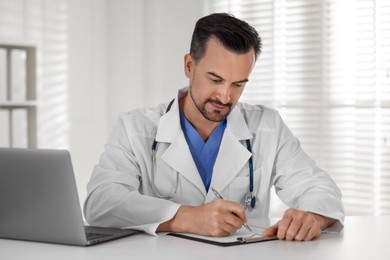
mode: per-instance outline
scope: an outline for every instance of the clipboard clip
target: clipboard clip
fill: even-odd
[[[275,236],[267,236],[269,237],[263,236],[257,236],[241,237],[237,237],[237,241],[241,242],[242,243],[250,243],[261,242],[274,240],[278,240],[278,238],[275,234]]]

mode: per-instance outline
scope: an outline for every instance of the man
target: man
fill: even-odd
[[[342,223],[344,217],[340,191],[330,177],[313,162],[303,151],[299,142],[285,125],[277,112],[262,106],[252,106],[238,102],[259,54],[261,43],[257,32],[245,22],[226,14],[213,14],[200,19],[196,24],[192,39],[190,53],[184,56],[184,71],[189,80],[189,87],[180,90],[178,96],[169,104],[163,104],[155,108],[135,110],[121,115],[112,133],[98,164],[94,169],[88,188],[88,195],[84,208],[86,218],[91,225],[136,228],[151,234],[161,231],[188,232],[211,236],[224,236],[234,233],[245,223],[254,225],[269,215],[270,189],[273,184],[278,195],[289,208],[278,223],[264,231],[264,236],[277,235],[279,239],[296,240],[310,240],[320,235],[321,231],[337,222]],[[225,200],[216,199],[211,187],[220,192]]]

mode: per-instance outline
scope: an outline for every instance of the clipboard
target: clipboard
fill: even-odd
[[[278,240],[277,236],[264,237],[260,235],[264,229],[259,227],[251,226],[254,232],[250,232],[243,227],[234,234],[230,236],[224,237],[211,237],[194,234],[188,233],[168,233],[168,235],[191,240],[210,244],[224,247],[238,245],[263,242],[275,240]]]
[[[219,246],[225,247],[237,245],[241,245],[246,244],[263,242],[275,240],[278,240],[277,235],[268,237],[260,236],[253,237],[253,236],[244,237],[244,236],[235,237],[235,240],[229,241],[221,241],[211,238],[203,236],[202,237],[198,236],[194,236],[190,234],[176,233],[168,233],[168,235],[200,242],[206,243]]]

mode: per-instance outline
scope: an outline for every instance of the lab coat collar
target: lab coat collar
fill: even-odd
[[[175,98],[169,111],[163,115],[160,119],[157,130],[156,139],[157,142],[162,142],[171,143],[175,141],[182,130],[181,130],[179,110],[179,100],[184,97],[187,93],[187,87],[179,90],[177,98]]]
[[[179,112],[179,100],[185,96],[188,92],[188,86],[179,90],[178,95],[175,99],[169,111],[162,116],[159,123],[156,136],[156,141],[160,142],[164,142],[171,143],[174,141],[181,131]],[[229,115],[227,119],[227,130],[233,135],[236,140],[242,140],[251,139],[252,135],[248,127],[245,119],[237,104]]]
[[[230,133],[234,139],[239,140],[243,140],[252,139],[252,134],[251,134],[246,121],[237,104],[231,112],[227,119],[227,126],[226,128]]]

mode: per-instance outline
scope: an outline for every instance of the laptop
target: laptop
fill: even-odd
[[[128,229],[122,229],[84,226],[73,169],[69,152],[65,150],[8,148],[0,148],[0,238],[47,242],[82,246],[95,244],[139,233],[139,231]]]

